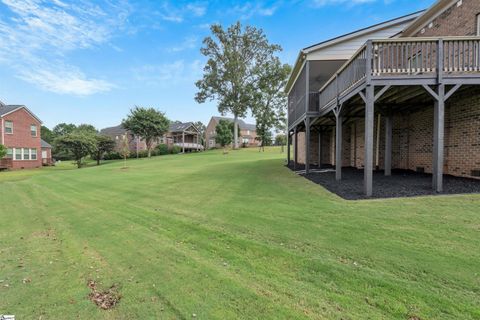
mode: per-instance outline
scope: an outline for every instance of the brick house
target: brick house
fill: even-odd
[[[249,124],[238,118],[238,124],[240,133],[240,137],[239,142],[241,146],[250,147],[258,146],[259,142],[256,140],[257,136],[255,124]],[[225,120],[231,122],[235,119],[225,117],[221,117],[213,116],[210,120],[206,128],[205,136],[206,146],[207,149],[215,148],[219,148],[221,146],[215,142],[216,127],[220,120]]]
[[[6,105],[0,102],[0,144],[4,145],[7,149],[7,154],[5,158],[0,160],[0,168],[5,169],[14,169],[37,168],[42,166],[42,141],[40,136],[41,120],[26,107],[22,105]],[[51,152],[50,159],[45,159],[51,164]]]
[[[342,167],[352,167],[364,169],[364,192],[369,197],[372,193],[372,170],[381,168],[388,177],[393,169],[404,169],[432,173],[432,188],[441,193],[443,186],[443,174],[475,178],[480,177],[480,36],[480,0],[440,0],[424,11],[375,25],[301,50],[286,88],[289,97],[288,114],[289,138],[293,143],[293,165],[303,164],[307,173],[312,165],[325,165],[334,166],[337,180],[342,180]]]
[[[200,132],[192,122],[187,122],[185,123],[172,123],[169,128],[169,130],[164,136],[153,142],[153,148],[159,144],[166,144],[170,149],[174,146],[182,148],[182,152],[191,151],[199,151],[204,149],[200,142]],[[115,150],[119,153],[122,149],[122,139],[126,133],[129,144],[130,151],[132,154],[147,150],[146,142],[125,129],[122,125],[117,125],[119,126],[105,128],[100,131],[101,134],[109,136],[116,142],[116,146]]]

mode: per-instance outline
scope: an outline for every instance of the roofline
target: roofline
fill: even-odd
[[[438,0],[426,10],[419,17],[403,30],[404,36],[410,36],[420,31],[422,27],[430,22],[436,18],[440,15],[446,10],[457,3],[459,0]]]
[[[308,54],[319,49],[333,45],[342,41],[348,40],[361,35],[367,33],[381,29],[406,21],[413,19],[416,15],[417,18],[427,10],[421,10],[416,12],[405,15],[376,24],[345,34],[335,37],[313,45],[307,47],[300,50],[295,63],[285,87],[285,93],[289,94],[299,74],[299,70],[303,64],[306,59]],[[296,72],[297,74],[293,80],[292,77]]]
[[[359,35],[394,25],[401,22],[408,20],[414,16],[418,17],[427,10],[421,10],[416,12],[415,12],[402,16],[395,18],[379,23],[345,34],[330,39],[310,46],[302,49],[303,53],[308,53],[319,48],[325,47],[340,42],[340,40],[347,40],[351,38],[355,37]]]
[[[43,122],[30,110],[25,106],[18,106],[18,108],[16,108],[4,114],[0,115],[0,118],[3,118],[5,116],[15,112],[19,110],[20,109],[24,109],[34,118],[41,124],[43,124]]]

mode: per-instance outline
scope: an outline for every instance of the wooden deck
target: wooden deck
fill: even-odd
[[[379,103],[383,106],[404,101],[412,102],[414,98],[425,96],[434,101],[434,115],[433,188],[438,192],[442,192],[444,139],[444,122],[445,102],[463,85],[480,85],[480,37],[447,37],[443,38],[407,38],[376,40],[367,41],[323,86],[317,93],[310,93],[308,84],[309,74],[307,61],[304,73],[297,81],[305,81],[305,85],[289,96],[289,137],[293,133],[295,138],[299,129],[305,131],[306,141],[305,149],[310,150],[310,126],[323,120],[333,122],[336,128],[336,167],[336,179],[341,180],[341,150],[343,117],[347,114],[351,117],[353,109],[365,118],[365,153],[364,157],[365,193],[369,197],[372,193],[373,145],[373,135],[375,104]],[[391,160],[389,151],[385,160],[386,172],[390,172]],[[306,153],[306,173],[309,171],[310,153]],[[386,150],[391,150],[390,146],[386,145]],[[290,102],[291,97],[296,98]]]

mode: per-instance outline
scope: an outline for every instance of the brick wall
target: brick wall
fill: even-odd
[[[444,173],[457,176],[472,177],[472,170],[480,170],[480,87],[476,86],[456,93],[446,102],[445,117],[445,138]],[[432,173],[433,131],[433,101],[432,106],[413,112],[407,112],[394,114],[392,136],[392,168],[415,170],[422,168],[427,173]],[[344,126],[343,139],[343,166],[351,166],[363,169],[364,149],[364,119],[357,119]],[[323,134],[322,144],[323,164],[334,164],[335,146],[334,148],[335,134],[333,130]],[[380,127],[379,156],[379,168],[384,169],[385,123],[386,118],[382,117]],[[311,139],[311,164],[318,164],[318,135],[313,133]],[[305,163],[304,133],[299,134],[299,163]],[[374,166],[376,151],[376,138],[378,124],[377,116],[374,131]]]
[[[32,168],[41,167],[41,152],[40,131],[41,123],[24,109],[20,109],[3,117],[4,121],[13,121],[13,134],[4,133],[4,139],[3,144],[8,148],[36,148],[37,152],[37,160],[13,160],[13,169]],[[31,125],[37,125],[37,137],[32,137],[30,130]]]
[[[462,0],[460,7],[455,4],[445,11],[431,22],[426,24],[415,36],[423,37],[440,36],[476,36],[476,15],[480,13],[480,0]]]

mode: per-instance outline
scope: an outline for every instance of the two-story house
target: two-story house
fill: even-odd
[[[342,167],[348,166],[363,169],[365,195],[372,196],[374,168],[382,170],[386,176],[391,176],[392,168],[405,169],[432,174],[432,188],[439,193],[443,191],[443,174],[475,178],[480,175],[480,0],[439,0],[426,10],[385,22],[302,49],[298,57],[286,88],[288,95],[288,117],[289,139],[293,141],[293,167],[303,164],[308,174],[312,165],[334,165],[337,180],[342,181]]]
[[[256,140],[257,136],[255,124],[249,124],[239,118],[237,122],[238,124],[240,137],[239,142],[241,146],[248,147],[258,146],[259,142]],[[219,148],[220,146],[215,140],[216,131],[216,127],[220,120],[225,120],[231,122],[235,121],[232,118],[213,116],[210,120],[206,128],[205,136],[206,146],[207,149],[215,148]]]
[[[4,145],[7,149],[7,154],[5,158],[0,160],[0,168],[5,169],[12,169],[35,168],[42,166],[42,156],[48,157],[50,153],[48,151],[48,146],[44,145],[45,153],[42,153],[42,143],[40,135],[41,120],[26,107],[22,105],[6,105],[0,102],[0,144]],[[43,163],[51,163],[51,159],[45,159]]]
[[[192,122],[180,123],[176,122],[171,124],[167,133],[153,143],[153,148],[159,144],[165,144],[170,148],[176,146],[181,148],[182,152],[191,151],[200,151],[204,149],[200,142],[200,132]],[[126,135],[129,144],[130,152],[134,154],[141,151],[147,150],[146,142],[141,138],[126,130],[122,125],[119,125],[114,127],[105,128],[100,131],[101,134],[111,137],[116,143],[116,151],[120,152],[122,149],[122,145],[123,137]]]

